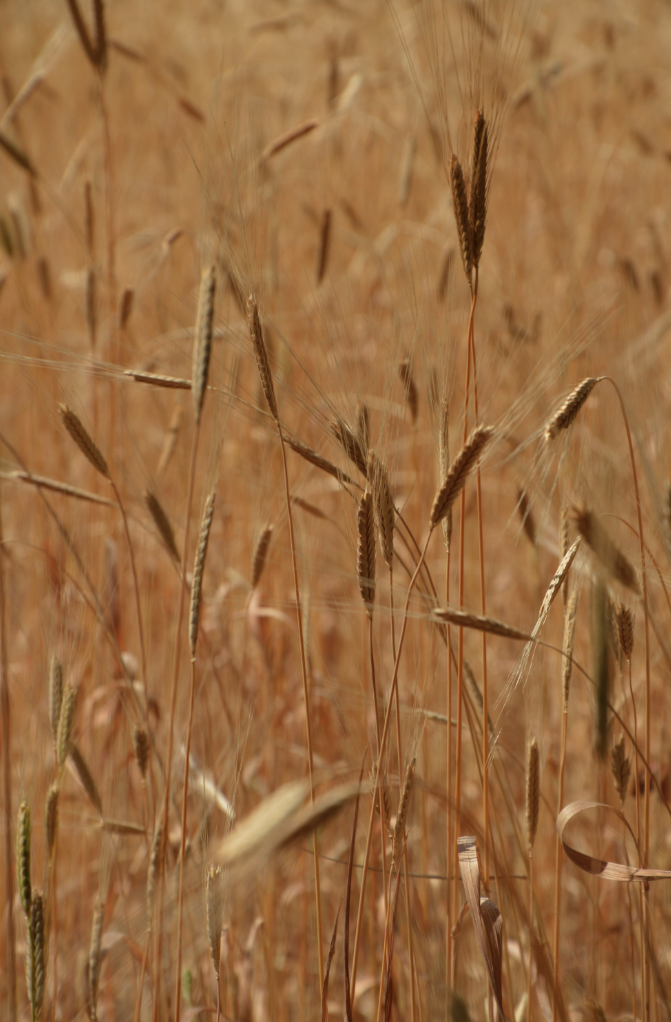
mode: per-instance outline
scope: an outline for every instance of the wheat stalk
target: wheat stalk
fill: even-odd
[[[31,848],[31,825],[30,808],[26,801],[22,799],[19,809],[17,831],[17,869],[18,885],[21,904],[26,917],[30,918],[31,898],[31,870],[30,866]]]
[[[546,441],[554,440],[560,433],[567,430],[574,421],[595,385],[599,382],[600,378],[586,378],[571,392],[547,423],[544,433]]]
[[[471,164],[471,175],[469,205],[469,223],[472,242],[472,252],[473,266],[478,269],[484,241],[486,223],[488,155],[488,128],[484,117],[481,111],[477,111],[474,119]]]
[[[375,554],[375,537],[373,500],[371,492],[366,490],[361,499],[357,513],[357,569],[359,589],[368,615],[372,618],[375,596],[376,559]]]
[[[65,404],[61,403],[58,407],[62,421],[68,433],[92,466],[104,477],[109,480],[110,476],[108,464],[97,446],[74,411]]]
[[[193,573],[189,621],[189,638],[192,658],[195,658],[198,634],[202,593],[202,585],[204,569],[209,537],[214,512],[215,498],[215,492],[211,491],[207,499],[203,511]]]
[[[262,530],[254,549],[252,560],[251,589],[255,590],[259,584],[264,570],[268,551],[272,537],[274,525],[270,524]]]
[[[478,426],[474,430],[451,465],[449,470],[435,497],[430,516],[430,523],[431,529],[435,528],[445,517],[456,499],[463,489],[467,480],[475,468],[484,449],[494,436],[495,431],[492,427]]]
[[[473,243],[465,181],[462,168],[457,156],[453,153],[449,166],[449,179],[462,263],[469,286],[471,286],[473,259]]]
[[[206,391],[212,347],[215,289],[216,285],[216,273],[214,265],[210,265],[203,270],[200,287],[195,332],[193,352],[192,393],[195,421],[199,424]]]
[[[615,579],[638,595],[641,591],[636,571],[628,560],[611,539],[595,514],[583,505],[574,505],[572,513],[573,520],[577,528],[601,564]]]
[[[530,855],[533,849],[538,823],[540,799],[539,752],[536,738],[532,737],[528,745],[527,756],[526,787],[526,809],[525,813],[526,825],[527,847]]]
[[[610,755],[611,771],[615,787],[620,800],[621,807],[624,808],[631,770],[631,760],[626,755],[624,734],[621,734],[618,739],[613,741]]]
[[[273,382],[257,304],[255,297],[250,293],[247,304],[248,318],[250,337],[264,394],[271,413],[276,422],[279,418]]]
[[[147,490],[144,496],[145,504],[163,541],[168,551],[175,561],[179,562],[179,554],[173,530],[170,521],[157,496],[152,491]]]
[[[400,796],[399,806],[395,823],[393,836],[392,869],[399,865],[405,841],[405,831],[416,765],[416,757],[413,756],[406,768],[403,785]]]
[[[345,423],[340,420],[333,420],[329,422],[329,427],[333,435],[340,445],[347,456],[353,464],[357,467],[365,478],[367,475],[367,453],[364,449],[361,440]]]

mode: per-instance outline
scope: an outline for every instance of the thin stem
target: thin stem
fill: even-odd
[[[482,736],[483,754],[483,800],[484,866],[485,885],[487,889],[489,874],[489,784],[488,777],[489,765],[488,744],[489,734],[487,726],[483,726]],[[480,467],[478,462],[476,473],[476,481],[478,525],[480,588],[481,614],[486,617],[486,597],[484,567],[483,511]],[[478,293],[479,270],[476,266],[472,302],[472,310],[469,327],[469,339],[471,351],[473,375],[474,423],[477,428],[479,418],[476,361],[474,338],[474,316]],[[488,684],[487,661],[487,642],[486,633],[482,632],[482,653],[483,675],[482,687],[483,703],[483,721],[488,721]]]
[[[379,799],[380,817],[380,832],[382,867],[385,913],[387,912],[387,900],[386,877],[387,873],[385,827],[385,809],[383,793],[383,781],[381,776],[379,785],[373,797]],[[380,742],[380,732],[379,711],[376,684],[373,642],[373,619],[372,614],[367,614],[369,627],[369,645],[375,720],[376,738],[379,756]]]
[[[553,1022],[556,1022],[558,1006],[559,984],[559,951],[560,929],[561,895],[561,879],[563,863],[563,851],[561,842],[557,834],[555,844],[555,855],[556,859],[555,874],[555,904],[553,969],[554,975]],[[567,734],[567,718],[568,706],[564,704],[562,713],[558,800],[557,801],[557,816],[561,811],[563,804],[564,780]]]
[[[313,750],[307,665],[303,627],[293,519],[285,444],[280,421],[278,417],[276,421],[282,454],[288,520],[289,526],[296,604],[296,611],[299,637],[306,720],[310,787],[311,801],[314,802],[314,777]],[[317,829],[312,834],[315,866],[315,892],[317,924],[317,937],[320,985],[319,990],[323,989],[324,981],[324,966],[320,880]]]
[[[117,487],[114,481],[110,479],[111,484],[122,518],[130,557],[134,588],[141,658],[143,683],[145,700],[145,706],[147,706],[147,677],[144,635],[140,602],[139,587],[134,555],[126,513]]]
[[[179,1022],[181,1013],[181,975],[184,883],[188,792],[190,754],[195,697],[196,675],[196,660],[195,652],[191,659],[191,677],[185,759],[181,825],[181,835],[179,871],[177,932],[177,957],[176,996],[175,1019]]]
[[[529,850],[529,862],[528,866],[529,874],[529,953],[527,983],[527,1003],[526,1018],[527,1022],[532,1022],[531,998],[532,976],[533,948],[532,938],[533,922],[533,852]]]
[[[11,713],[9,690],[4,563],[5,556],[1,501],[0,493],[0,710],[2,718],[4,808],[6,919],[7,960],[9,991],[9,1016],[12,1022],[16,1022],[16,943],[14,917],[12,826],[11,789],[11,749],[10,745],[11,729],[10,717]]]
[[[379,780],[380,764],[388,732],[397,683],[399,666],[408,619],[408,609],[413,589],[425,558],[432,532],[430,530],[423,550],[408,588],[397,654],[395,660],[389,699],[386,712],[381,740],[380,756],[377,763],[373,786],[373,791],[377,788]],[[365,856],[361,883],[352,966],[351,995],[352,1004],[354,1003],[358,957],[365,891],[368,867],[368,859],[375,815],[375,799],[371,804]]]
[[[645,705],[646,736],[645,741],[645,758],[649,764],[650,758],[651,720],[649,622],[645,552],[641,503],[636,466],[630,429],[624,403],[619,388],[612,378],[607,376],[602,378],[611,383],[617,395],[623,418],[629,449],[638,518],[641,567],[642,598],[644,614],[646,694]],[[650,782],[646,781],[644,792],[644,816],[643,865],[647,868],[649,855],[650,821]],[[650,968],[648,946],[647,940],[645,946],[645,988],[643,1002],[643,1017],[645,1022],[650,1018]],[[647,929],[649,921],[649,898],[647,888],[644,893],[644,913],[641,924]]]
[[[408,955],[410,975],[410,988],[411,1022],[415,1022],[416,1014],[414,979],[414,955],[412,931],[410,893],[409,872],[407,843],[403,842],[404,883],[406,904]],[[399,791],[402,785],[403,758],[402,754],[400,701],[398,684],[395,691],[395,711],[398,767],[399,773]],[[393,567],[390,567],[391,618],[392,622],[392,650],[395,661],[395,640],[393,612]]]
[[[158,1022],[159,1014],[160,973],[162,929],[165,884],[164,875],[165,854],[167,841],[174,729],[181,650],[182,630],[185,601],[185,586],[180,585],[179,592],[178,612],[175,639],[175,649],[171,695],[165,791],[162,813],[162,829],[157,869],[159,886],[158,895],[158,918],[156,944],[156,956],[154,965],[153,1022]],[[186,578],[187,562],[191,512],[194,488],[196,459],[200,432],[200,424],[196,422],[194,429],[187,494],[185,531],[182,558],[182,577]],[[181,982],[178,975],[179,993],[181,993]]]
[[[449,873],[449,864],[451,860],[452,838],[452,816],[451,809],[452,779],[452,726],[448,723],[447,733],[446,776],[447,809],[446,858]],[[446,896],[446,1018],[449,1019],[449,993],[452,983],[452,908],[451,885],[448,877]],[[452,690],[453,686],[451,644],[451,628],[447,624],[447,720],[451,722],[452,704]],[[446,606],[450,605],[450,570],[451,553],[449,547],[446,554]]]

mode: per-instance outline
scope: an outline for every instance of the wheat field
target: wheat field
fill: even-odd
[[[5,1019],[234,1020],[354,1019],[549,1022],[671,1019],[671,791],[667,691],[671,668],[671,518],[669,233],[671,160],[671,15],[663,0],[567,3],[526,0],[344,0],[157,3],[9,0],[0,7],[0,264],[0,697],[1,726],[0,1013]]]

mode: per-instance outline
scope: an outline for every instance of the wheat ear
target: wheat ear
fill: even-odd
[[[487,194],[488,150],[488,129],[484,116],[481,111],[477,111],[474,119],[471,164],[471,174],[469,208],[469,219],[473,250],[473,266],[478,269],[484,241],[486,222]]]
[[[431,529],[435,528],[445,517],[456,499],[463,489],[467,480],[475,468],[479,458],[495,434],[493,427],[477,426],[453,462],[446,476],[435,497],[430,516],[430,523]]]
[[[278,421],[278,412],[273,381],[271,372],[257,304],[254,296],[250,294],[247,305],[250,337],[264,394],[271,413],[276,422]]]
[[[30,808],[24,799],[20,804],[18,817],[17,836],[17,867],[18,885],[21,905],[28,920],[30,916],[31,900],[31,823]]]
[[[638,578],[635,570],[629,561],[611,539],[594,512],[582,505],[574,505],[572,513],[574,522],[578,530],[604,568],[620,583],[638,595],[641,591]]]
[[[31,1005],[33,1022],[37,1022],[41,1018],[45,987],[45,946],[44,923],[44,907],[43,896],[41,892],[35,891],[31,902],[28,932],[28,939],[26,965],[26,975],[29,1001]]]
[[[210,265],[203,270],[200,287],[195,332],[193,354],[192,393],[195,421],[199,424],[206,392],[212,347],[215,291],[216,287],[216,271],[214,265]]]
[[[586,378],[571,392],[547,423],[544,433],[547,442],[554,440],[560,433],[568,429],[577,416],[599,378]]]
[[[57,742],[59,721],[63,696],[63,675],[61,662],[58,657],[54,655],[51,660],[49,680],[49,718],[52,737],[55,747]]]
[[[373,501],[371,492],[366,490],[361,499],[357,513],[357,571],[359,588],[368,616],[372,618],[375,598],[376,565],[375,548],[375,535]]]
[[[273,525],[269,523],[262,531],[258,539],[254,549],[252,560],[251,589],[255,590],[259,584],[264,571],[268,552],[273,532]]]
[[[144,497],[145,504],[152,518],[162,540],[168,551],[175,561],[179,562],[179,554],[172,526],[168,517],[157,496],[152,491],[146,490]]]
[[[473,261],[473,243],[465,181],[462,168],[457,156],[453,153],[449,166],[449,179],[462,263],[466,277],[470,288],[471,284]]]
[[[621,807],[624,808],[631,770],[631,759],[626,756],[624,733],[619,738],[612,743],[610,757],[611,771],[613,778],[614,784],[620,800]]]
[[[58,407],[62,422],[70,436],[93,467],[106,479],[110,480],[110,474],[107,462],[81,421],[74,411],[65,404],[61,403]]]
[[[209,537],[214,511],[215,499],[215,492],[211,491],[207,499],[203,511],[193,573],[189,621],[189,638],[192,657],[195,658],[202,596],[202,584]],[[184,770],[188,774],[188,765]]]

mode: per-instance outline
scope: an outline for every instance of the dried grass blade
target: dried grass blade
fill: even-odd
[[[329,1017],[328,1010],[328,991],[330,971],[331,965],[334,957],[336,945],[337,932],[341,903],[338,908],[334,925],[325,968],[324,980],[321,1003],[322,1011],[322,1022],[328,1022]]]
[[[610,861],[602,860],[577,850],[564,839],[564,831],[569,822],[580,813],[593,809],[604,809],[614,813],[625,826],[634,839],[634,834],[623,812],[612,806],[598,802],[587,800],[577,800],[565,806],[557,817],[556,830],[565,853],[578,868],[589,874],[598,876],[602,879],[618,882],[641,883],[663,879],[671,879],[671,870],[637,868]]]
[[[497,918],[500,919],[500,911],[489,899],[480,899],[480,877],[475,838],[470,836],[458,837],[458,854],[459,866],[466,897],[473,921],[479,948],[484,960],[490,984],[502,1018],[505,1019],[502,1001],[500,956],[501,952],[500,934],[497,941]],[[492,950],[498,953],[498,961]]]

